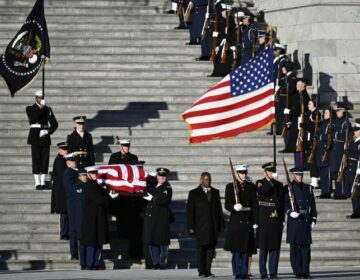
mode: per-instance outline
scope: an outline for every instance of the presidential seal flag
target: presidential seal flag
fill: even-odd
[[[182,117],[188,124],[190,132],[190,143],[198,143],[215,139],[233,137],[239,134],[259,129],[268,125],[274,121],[275,113],[273,75],[273,62],[272,47],[269,46],[256,57],[233,71],[222,80],[210,89],[191,106],[191,108],[184,112]]]
[[[0,75],[4,80],[9,90],[12,97],[31,83],[35,79],[45,60],[50,58],[50,48],[48,34],[44,12],[44,0],[37,0],[31,12],[17,34],[11,41],[0,58]]]

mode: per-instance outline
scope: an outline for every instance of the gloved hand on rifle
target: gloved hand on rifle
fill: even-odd
[[[40,135],[39,133],[40,138],[48,134],[48,130],[46,129],[42,129],[41,131],[40,129]]]
[[[238,204],[235,204],[233,208],[234,208],[235,211],[240,211],[243,207],[240,203],[236,203]]]
[[[149,192],[147,196],[143,196],[143,200],[144,199],[148,201],[151,201],[153,197],[153,194],[152,196]]]
[[[294,219],[297,219],[300,215],[300,214],[294,211],[293,210],[290,214],[290,217]]]
[[[357,168],[356,173],[358,176],[360,173],[360,168]]]
[[[118,193],[113,190],[112,189],[109,193],[109,196],[113,199],[114,199],[119,196],[119,193]]]
[[[285,108],[283,112],[285,115],[289,115],[290,113],[290,109],[286,108]]]
[[[189,229],[189,234],[191,235],[195,234],[195,231],[193,229]]]
[[[316,224],[317,223],[313,222],[311,224],[311,229],[314,229]]]

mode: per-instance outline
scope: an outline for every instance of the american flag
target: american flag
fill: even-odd
[[[105,185],[116,191],[120,191],[130,193],[144,193],[146,186],[147,173],[144,171],[143,167],[127,164],[119,164],[115,165],[106,165],[99,167],[97,175],[97,180],[100,185]]]
[[[224,138],[233,137],[239,134],[264,127],[273,122],[275,116],[273,74],[273,66],[272,47],[268,46],[262,53],[245,64],[233,71],[222,80],[210,89],[191,106],[191,108],[184,112],[182,116],[184,120],[188,123],[190,132],[190,143],[198,143],[219,138]]]

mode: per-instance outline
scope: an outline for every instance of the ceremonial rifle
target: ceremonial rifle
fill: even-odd
[[[179,0],[179,4],[177,12],[177,14],[179,17],[183,16],[184,13],[183,8],[184,10],[185,0]]]
[[[289,114],[284,114],[283,122],[282,127],[283,125],[281,136],[285,139],[287,135],[288,130]],[[289,108],[289,88],[288,77],[285,77],[286,89],[286,108]],[[280,88],[279,90],[281,90]]]
[[[216,12],[214,14],[214,23],[213,21],[214,26],[212,46],[211,57],[210,55],[210,60],[214,62],[216,61],[216,48],[217,48],[219,43],[218,42],[218,37],[217,39],[219,29],[218,22],[218,18]]]
[[[299,208],[297,204],[295,199],[293,190],[290,179],[289,174],[288,172],[286,163],[284,157],[283,159],[283,163],[286,175],[288,188],[289,197],[291,205],[292,211],[295,212],[299,213]]]
[[[240,50],[241,44],[241,26],[240,21],[238,16],[237,19],[237,23],[236,40],[235,49],[233,53],[233,57],[232,70],[234,70],[239,67],[239,63],[241,54],[241,48]]]
[[[226,64],[228,56],[229,44],[228,40],[229,26],[229,14],[227,8],[226,11],[226,19],[225,36],[225,41],[222,52],[221,58],[221,62],[222,64]]]
[[[319,111],[317,111],[316,114],[315,124],[315,128],[313,137],[312,141],[311,152],[310,154],[307,162],[310,164],[314,164],[315,157],[316,155],[318,141],[317,143],[317,136],[319,128],[319,121],[320,123],[319,116]],[[315,110],[317,110],[316,108]]]
[[[210,0],[208,0],[208,3],[206,15],[203,27],[201,34],[201,39],[202,41],[206,41],[208,39],[208,35],[210,26]]]
[[[333,143],[333,111],[331,107],[330,110],[330,117],[329,121],[327,139],[326,144],[325,151],[322,157],[322,161],[324,162],[328,162],[329,161],[329,157],[330,151],[332,147]]]
[[[345,137],[344,146],[344,150],[340,167],[338,175],[337,182],[343,182],[345,177],[345,172],[348,166],[348,155],[349,145],[351,140],[349,127],[348,120],[348,113],[346,119],[347,125]]]
[[[229,158],[229,162],[232,175],[233,183],[234,192],[235,198],[235,203],[238,204],[240,203],[240,198],[237,186],[237,181],[234,170],[232,162],[230,156]]]
[[[299,92],[300,96],[301,112],[300,120],[299,124],[300,126],[297,140],[296,147],[297,145],[296,151],[298,152],[302,152],[303,150],[304,129],[304,97],[302,92]]]
[[[189,23],[190,21],[191,13],[194,7],[194,5],[193,1],[190,1],[185,12],[184,18],[184,22]]]
[[[357,198],[360,191],[360,174],[356,174],[356,175],[352,188],[351,195],[351,199],[353,199]],[[357,170],[358,169],[360,168],[360,161],[358,160]]]

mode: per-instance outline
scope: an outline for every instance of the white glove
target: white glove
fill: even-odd
[[[109,193],[109,196],[113,199],[114,199],[119,196],[119,193],[117,193],[113,190],[112,189]]]
[[[273,179],[277,180],[279,177],[278,173],[274,172],[272,175]]]
[[[313,222],[311,224],[311,229],[314,229],[316,224],[317,223]]]
[[[356,174],[360,174],[360,170],[359,167],[356,171]]]
[[[151,201],[153,197],[154,196],[149,193],[147,196],[143,196],[143,200],[144,199],[148,201]]]
[[[301,129],[300,125],[302,122],[302,118],[300,117],[298,117],[298,129],[300,130]]]
[[[42,129],[41,131],[40,129],[40,133],[39,136],[42,137],[48,134],[48,130],[46,129]]]
[[[239,202],[237,205],[236,203],[233,207],[235,211],[240,211],[243,207]]]
[[[294,219],[296,219],[301,215],[298,213],[293,211],[290,213],[290,217]]]
[[[257,223],[256,225],[255,223],[253,226],[253,229],[257,229],[258,227]]]
[[[46,103],[45,99],[41,99],[40,104],[40,105],[44,105],[45,107]]]
[[[205,16],[206,19],[210,18],[209,17],[209,13],[206,13]]]
[[[213,31],[212,37],[213,35],[214,39],[216,37],[218,37],[219,32]]]
[[[236,48],[235,46],[231,46],[230,48],[233,52],[234,50],[235,52]]]
[[[290,109],[286,108],[285,108],[283,112],[286,116],[287,115],[290,113]]]

